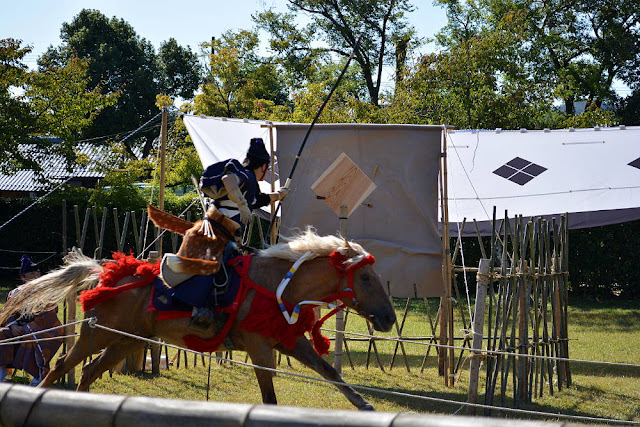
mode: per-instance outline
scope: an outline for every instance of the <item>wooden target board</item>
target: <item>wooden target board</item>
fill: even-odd
[[[311,187],[315,194],[323,199],[326,204],[340,217],[341,206],[347,206],[347,217],[349,217],[353,212],[371,193],[377,187],[373,181],[343,152],[314,183]]]

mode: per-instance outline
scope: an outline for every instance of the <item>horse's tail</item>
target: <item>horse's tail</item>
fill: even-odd
[[[89,288],[95,285],[102,270],[102,266],[97,261],[84,255],[78,251],[72,251],[65,258],[66,265],[48,273],[23,285],[10,297],[5,305],[0,310],[0,325],[4,325],[13,314],[32,315],[49,310],[54,306],[60,303],[69,295]]]

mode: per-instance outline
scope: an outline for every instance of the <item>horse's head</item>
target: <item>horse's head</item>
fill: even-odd
[[[344,303],[370,322],[377,331],[386,332],[391,330],[396,320],[396,314],[378,274],[373,267],[375,260],[371,255],[357,251],[351,247],[345,238],[346,247],[333,253],[331,262],[346,283],[342,285],[342,290],[346,286],[350,287],[355,295],[355,300],[343,299]]]

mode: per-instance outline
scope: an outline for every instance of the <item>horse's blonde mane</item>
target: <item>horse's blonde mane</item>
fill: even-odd
[[[23,285],[11,296],[0,310],[0,324],[5,324],[13,314],[28,315],[34,315],[48,310],[65,300],[67,296],[95,285],[102,268],[98,262],[84,255],[80,252],[73,249],[65,258],[66,265],[35,279]]]
[[[304,230],[289,237],[280,237],[285,241],[260,251],[257,254],[262,257],[271,257],[283,259],[296,262],[305,252],[312,252],[314,259],[315,257],[328,256],[332,251],[337,251],[345,255],[349,255],[349,248],[357,253],[346,263],[354,262],[364,256],[369,255],[360,244],[350,241],[348,248],[345,244],[345,240],[343,237],[331,235],[323,236],[319,236],[311,225]]]

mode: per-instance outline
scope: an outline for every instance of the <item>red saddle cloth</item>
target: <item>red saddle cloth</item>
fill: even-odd
[[[321,355],[328,353],[328,339],[319,333],[319,328],[313,329],[316,320],[315,313],[311,307],[305,307],[301,310],[297,322],[290,325],[283,316],[274,293],[253,282],[249,277],[248,272],[253,254],[232,258],[227,262],[241,278],[240,286],[235,301],[223,310],[229,317],[220,332],[211,338],[204,339],[194,335],[183,335],[184,344],[190,349],[202,352],[214,352],[219,348],[228,334],[237,317],[238,309],[250,290],[256,290],[248,316],[240,322],[239,327],[244,330],[257,333],[265,337],[274,338],[286,348],[293,349],[297,338],[313,330],[313,341],[315,350]],[[100,278],[100,285],[93,289],[82,292],[79,299],[85,312],[100,303],[114,297],[121,292],[152,284],[159,273],[159,263],[153,264],[136,259],[134,256],[116,252],[112,254],[115,262],[106,264]],[[192,313],[183,311],[171,311],[159,316],[156,320],[159,321],[182,317],[190,317]],[[139,281],[117,286],[118,282],[128,276],[140,277]],[[291,312],[293,305],[284,301],[286,308]]]
[[[311,307],[305,307],[301,311],[297,322],[291,325],[285,319],[278,305],[275,293],[269,291],[251,280],[248,274],[251,261],[253,255],[234,257],[227,262],[241,277],[240,287],[236,301],[231,307],[235,310],[229,317],[225,326],[220,333],[210,339],[205,339],[192,335],[188,335],[183,338],[188,348],[203,352],[213,352],[220,346],[237,317],[237,312],[241,303],[252,289],[256,291],[252,301],[249,313],[238,326],[245,331],[257,333],[265,337],[274,338],[286,348],[293,349],[297,338],[307,332],[311,332],[316,321],[315,313]],[[288,310],[292,310],[293,305],[285,301],[284,302]]]

